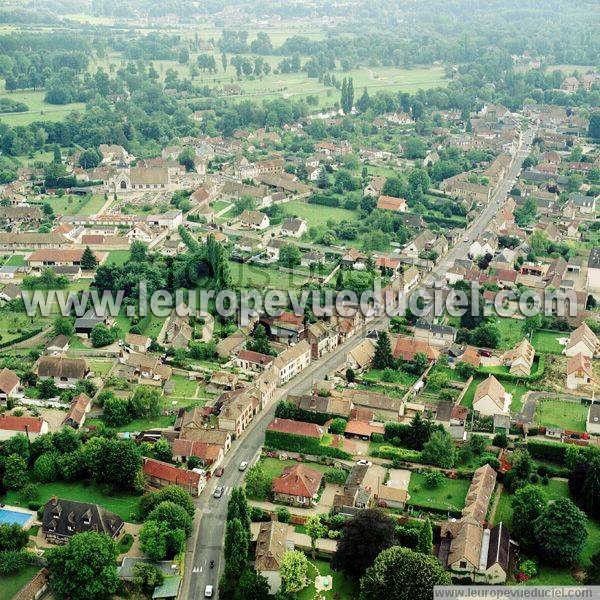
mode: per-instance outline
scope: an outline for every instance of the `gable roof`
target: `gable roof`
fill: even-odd
[[[302,436],[317,438],[319,439],[323,436],[324,432],[323,428],[313,423],[278,418],[276,417],[271,421],[267,427],[267,431],[272,431]]]
[[[43,356],[38,360],[38,377],[53,377],[75,379],[83,379],[88,370],[86,360],[81,358],[77,359],[75,358]]]
[[[323,474],[302,464],[298,464],[285,468],[281,476],[272,480],[272,490],[274,493],[311,498],[317,493],[322,481]]]
[[[0,391],[7,393],[12,392],[14,388],[20,384],[20,380],[18,376],[10,369],[4,368],[0,373]]]
[[[144,474],[152,477],[156,477],[176,485],[184,485],[194,487],[198,487],[200,482],[200,474],[194,471],[186,469],[180,469],[168,463],[150,458],[145,458],[142,469]]]
[[[591,358],[584,356],[581,352],[567,359],[566,374],[569,375],[579,371],[583,371],[588,377],[593,378],[593,371],[591,362]]]
[[[287,540],[288,526],[287,524],[274,521],[261,522],[256,544],[255,559],[255,567],[257,571],[279,571],[283,555],[287,549]]]
[[[583,342],[590,350],[593,354],[597,354],[597,350],[600,345],[600,342],[597,337],[587,324],[584,321],[577,329],[572,332],[566,347],[567,350],[581,342]]]
[[[471,517],[477,521],[481,526],[484,523],[490,501],[495,487],[496,479],[496,472],[491,466],[486,464],[475,471],[465,501],[465,506],[462,511],[463,517]]]
[[[16,416],[4,414],[0,414],[0,430],[21,432],[40,433],[45,422],[41,417]]]
[[[502,411],[504,407],[505,388],[500,383],[493,375],[491,375],[480,383],[477,387],[475,391],[473,402],[474,405],[486,396],[489,396],[491,399],[498,407]]]
[[[400,211],[406,210],[407,206],[406,200],[403,198],[399,198],[383,195],[378,198],[377,204],[377,208],[381,210]]]

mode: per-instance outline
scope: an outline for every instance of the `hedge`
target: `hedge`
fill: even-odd
[[[567,446],[565,444],[535,440],[528,440],[526,444],[528,451],[533,458],[549,460],[560,464],[564,463]]]
[[[31,338],[37,335],[44,329],[40,327],[24,333],[17,337],[9,341],[0,343],[0,348],[5,348],[21,342]]]
[[[328,456],[333,458],[346,459],[352,458],[350,454],[338,448],[329,446],[323,446],[318,439],[310,437],[268,430],[265,433],[265,446],[272,448],[293,452],[318,456]]]
[[[312,204],[316,204],[333,207],[340,207],[340,201],[338,197],[334,196],[323,195],[319,194],[319,195],[315,194],[308,198],[308,203]]]
[[[530,376],[517,375],[509,373],[499,373],[483,368],[478,370],[479,373],[486,374],[492,373],[499,381],[503,380],[517,382],[530,382],[539,380],[543,375],[545,370],[546,354],[539,354],[539,359],[537,365],[537,370],[529,375]]]
[[[399,448],[390,446],[383,446],[376,450],[373,450],[370,454],[375,457],[393,460],[396,459],[408,462],[414,462],[421,463],[422,459],[420,451],[403,448]]]

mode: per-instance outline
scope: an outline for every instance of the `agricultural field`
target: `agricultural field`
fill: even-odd
[[[580,403],[571,402],[548,398],[539,401],[537,407],[534,419],[538,425],[554,428],[560,428],[583,432],[585,431],[588,407]]]
[[[13,126],[24,126],[36,121],[61,121],[72,111],[85,109],[85,103],[72,103],[64,105],[53,105],[44,101],[45,92],[43,90],[37,91],[22,91],[6,92],[3,88],[0,92],[0,97],[4,97],[19,102],[23,102],[28,105],[30,111],[19,113],[0,113],[0,122]]]

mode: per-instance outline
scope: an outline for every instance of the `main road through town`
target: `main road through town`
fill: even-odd
[[[223,548],[227,507],[232,488],[242,483],[244,473],[239,471],[238,466],[243,460],[252,464],[258,458],[268,423],[272,420],[278,400],[290,393],[299,394],[308,392],[314,379],[321,379],[340,368],[345,362],[346,353],[362,342],[368,331],[364,330],[319,360],[313,363],[286,385],[278,389],[275,400],[271,405],[257,415],[243,434],[233,444],[224,461],[224,473],[222,477],[213,477],[196,503],[197,509],[193,532],[188,542],[185,560],[184,578],[179,597],[184,600],[203,599],[206,585],[214,585],[214,597],[218,596],[218,581],[223,569]],[[421,285],[430,285],[437,279],[441,279],[457,258],[464,257],[471,242],[480,236],[501,207],[520,172],[522,161],[529,153],[534,134],[534,129],[528,129],[523,132],[519,147],[512,163],[489,202],[465,231],[463,239],[453,246],[442,259],[422,281]],[[387,328],[387,317],[382,316],[369,323],[369,330]],[[225,487],[224,495],[218,499],[213,498],[213,491],[218,484]],[[210,561],[214,561],[214,567],[210,569]]]

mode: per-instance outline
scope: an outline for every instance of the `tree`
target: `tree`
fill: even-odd
[[[381,551],[395,544],[394,522],[379,510],[369,509],[359,512],[356,516],[346,521],[342,531],[342,536],[339,541],[336,552],[332,560],[332,567],[343,572],[349,577],[356,579],[360,578],[373,563],[375,559]]]
[[[360,581],[360,600],[432,600],[434,585],[451,585],[451,579],[436,558],[398,546],[394,546],[381,552],[372,566],[367,571]]]
[[[279,259],[279,263],[284,266],[291,269],[300,264],[301,260],[301,254],[299,248],[294,244],[284,244],[280,249]]]
[[[72,322],[70,318],[66,317],[59,316],[54,320],[53,325],[53,334],[56,336],[63,335],[69,338],[74,332],[74,327]]]
[[[425,554],[430,554],[432,550],[433,542],[433,535],[431,522],[428,517],[422,524],[418,534],[418,540],[417,544],[416,551]]]
[[[94,148],[88,148],[81,153],[79,157],[79,165],[84,169],[91,169],[96,167],[100,164],[102,160],[102,156],[98,150]]]
[[[91,270],[95,269],[98,264],[97,259],[92,251],[89,246],[86,246],[82,255],[81,260],[81,268],[84,270]]]
[[[433,432],[429,440],[424,444],[421,456],[424,462],[446,468],[453,468],[455,461],[456,451],[449,432],[440,430]]]
[[[116,397],[106,398],[104,404],[102,418],[107,425],[111,427],[120,427],[129,423],[132,419],[128,407],[128,403],[125,399]]]
[[[59,480],[60,474],[59,460],[60,456],[59,453],[54,451],[42,454],[35,461],[33,470],[36,480],[42,483],[49,483]]]
[[[590,585],[600,585],[600,552],[596,552],[590,559],[590,564],[587,569],[586,572],[585,584],[589,586]]]
[[[172,529],[167,522],[158,522],[154,520],[148,520],[144,523],[139,536],[141,549],[153,560],[157,561],[166,559],[168,557],[173,557],[183,549],[185,542],[185,532],[181,529]]]
[[[171,485],[165,487],[158,491],[146,494],[140,499],[139,506],[139,510],[141,515],[144,519],[160,504],[165,501],[171,502],[180,506],[188,513],[190,517],[194,517],[195,509],[194,501],[189,493],[175,485]]]
[[[586,471],[580,498],[583,509],[591,516],[595,518],[600,517],[600,452],[596,451],[586,465]]]
[[[257,352],[269,355],[273,353],[270,345],[265,326],[259,323],[255,327],[252,333],[251,339],[248,340],[247,345],[248,349]]]
[[[147,246],[142,242],[138,240],[134,240],[131,244],[130,249],[130,261],[135,262],[145,262],[147,255]]]
[[[114,343],[117,338],[117,333],[116,329],[107,327],[104,323],[98,323],[93,328],[91,332],[90,337],[93,347],[103,347]]]
[[[152,452],[155,459],[166,462],[170,462],[173,457],[172,449],[169,443],[165,438],[161,438],[154,443],[152,448]]]
[[[501,340],[500,329],[492,323],[483,323],[476,328],[472,333],[472,343],[480,347],[491,348],[497,348]]]
[[[119,440],[96,437],[91,439],[84,445],[83,450],[87,466],[93,477],[99,482],[109,483],[116,488],[125,489],[133,488],[137,475],[141,468],[142,463],[141,454],[138,446],[131,440]]]
[[[133,582],[135,587],[140,591],[149,592],[153,591],[155,587],[162,585],[164,578],[163,573],[158,568],[151,564],[142,562],[140,562],[134,565],[134,573]]]
[[[600,139],[600,113],[596,112],[592,112],[589,119],[588,132],[589,136],[595,139]]]
[[[28,533],[22,527],[15,523],[16,524],[0,524],[0,552],[9,551],[16,551],[20,550],[26,546],[28,542]]]
[[[307,574],[309,563],[305,554],[296,550],[287,550],[283,555],[280,565],[280,571],[282,582],[282,588],[285,593],[293,593],[298,592],[307,586]]]
[[[282,523],[290,523],[291,519],[291,513],[288,508],[284,506],[279,506],[281,507],[278,507],[276,512],[278,521]]]
[[[513,510],[513,524],[512,531],[514,535],[523,545],[531,547],[534,542],[532,528],[532,524],[545,510],[547,503],[547,499],[543,489],[539,486],[529,484],[517,490],[511,499],[511,506]]]
[[[262,463],[259,462],[249,468],[244,479],[246,492],[248,497],[259,500],[265,500],[267,497],[271,489],[271,479],[265,472]]]
[[[343,434],[346,428],[347,424],[346,419],[340,418],[336,418],[331,421],[329,428],[331,433],[339,435]]]
[[[326,533],[326,528],[323,524],[319,515],[310,515],[305,522],[305,526],[306,532],[309,536],[311,540],[311,544],[313,560],[315,559],[316,549],[316,543],[317,539],[324,537]]]
[[[411,421],[407,433],[405,443],[409,448],[421,451],[425,443],[429,440],[431,433],[431,422],[423,420],[420,413],[416,411],[415,415]]]
[[[270,590],[269,584],[267,579],[258,573],[252,568],[247,568],[244,572],[237,585],[235,595],[236,600],[263,600],[268,597]]]
[[[508,438],[505,432],[500,432],[496,434],[495,435],[491,444],[499,448],[507,448],[508,446]]]
[[[529,335],[538,329],[542,328],[542,317],[539,313],[532,316],[527,317],[523,320],[522,329],[524,334]]]
[[[6,459],[4,465],[4,472],[3,483],[6,488],[11,489],[20,489],[28,482],[27,469],[27,464],[23,458],[16,454],[11,454]]]
[[[37,385],[38,392],[40,399],[46,399],[53,398],[59,395],[60,391],[52,378],[44,378],[39,381]]]
[[[533,523],[533,529],[537,551],[542,558],[550,563],[560,565],[569,565],[578,559],[588,535],[586,527],[587,519],[584,513],[568,498],[560,498],[552,503],[548,504],[545,510]]]
[[[239,518],[227,519],[224,546],[224,555],[226,563],[225,570],[225,578],[231,582],[239,579],[246,568],[247,564],[249,544],[249,540],[243,525]]]
[[[45,555],[50,573],[50,584],[55,596],[59,598],[71,598],[75,600],[93,600],[110,597],[116,592],[119,586],[119,580],[116,567],[116,559],[118,555],[117,547],[111,538],[105,535],[94,532],[87,532],[74,535],[66,545],[49,549]]]
[[[390,340],[386,331],[380,331],[379,333],[372,364],[373,368],[383,370],[387,368],[392,368],[396,365],[392,353]]]
[[[171,530],[179,529],[185,533],[186,538],[192,533],[192,518],[184,508],[177,504],[168,500],[164,500],[151,511],[147,518],[150,521],[155,521],[161,523],[166,523]]]
[[[243,487],[236,487],[232,489],[232,493],[228,503],[227,520],[235,519],[236,518],[240,520],[249,542],[251,538],[251,533],[250,529],[251,525],[250,511],[245,492]]]

